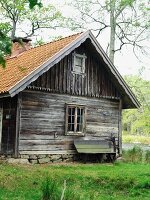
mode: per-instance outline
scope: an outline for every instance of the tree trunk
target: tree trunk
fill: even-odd
[[[15,38],[16,28],[16,23],[13,19],[13,24],[11,34],[11,39],[13,40]]]
[[[114,62],[115,46],[115,35],[116,27],[115,12],[115,1],[117,0],[111,0],[110,5],[110,28],[111,26],[110,33],[110,42],[109,53],[109,57],[113,64]]]

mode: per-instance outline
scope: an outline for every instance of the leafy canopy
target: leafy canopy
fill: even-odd
[[[145,135],[150,136],[150,89],[149,91],[150,85],[150,81],[144,80],[141,77],[137,76],[126,76],[125,79],[128,83],[131,88],[138,98],[141,104],[141,107],[138,109],[125,110],[123,113],[123,130],[129,134],[138,135]]]

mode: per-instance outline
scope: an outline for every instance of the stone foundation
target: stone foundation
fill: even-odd
[[[15,163],[22,164],[40,164],[53,163],[70,162],[78,161],[86,163],[88,162],[95,163],[95,162],[99,163],[108,162],[112,162],[116,159],[115,154],[107,156],[109,155],[107,154],[48,154],[50,155],[45,154],[35,155],[36,154],[33,154],[29,155],[19,155],[19,157],[17,158],[12,158],[14,157],[10,155],[4,156],[6,155],[0,155],[0,162],[5,162],[15,164]]]
[[[42,154],[44,155],[39,154],[41,155],[19,155],[19,158],[14,158],[10,155],[6,155],[8,156],[2,155],[0,156],[0,160],[8,163],[12,163],[13,165],[13,163],[26,164],[39,164],[52,163],[69,162],[73,162],[79,160],[79,156],[75,154],[64,154],[66,155],[60,154],[62,155],[55,154],[51,155],[53,154],[48,155]]]

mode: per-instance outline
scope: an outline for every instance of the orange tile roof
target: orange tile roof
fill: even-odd
[[[82,34],[80,33],[70,36],[66,37],[53,42],[48,43],[34,48],[32,48],[20,54],[16,57],[11,58],[11,57],[6,60],[6,67],[4,70],[0,64],[0,93],[4,93],[7,92],[18,83],[32,72],[38,68],[44,63],[51,58],[56,54],[62,49],[75,40]]]

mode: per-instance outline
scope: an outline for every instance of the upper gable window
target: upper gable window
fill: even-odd
[[[84,74],[85,72],[85,61],[86,57],[85,54],[81,55],[81,54],[74,53],[73,56],[73,72],[77,74]]]

